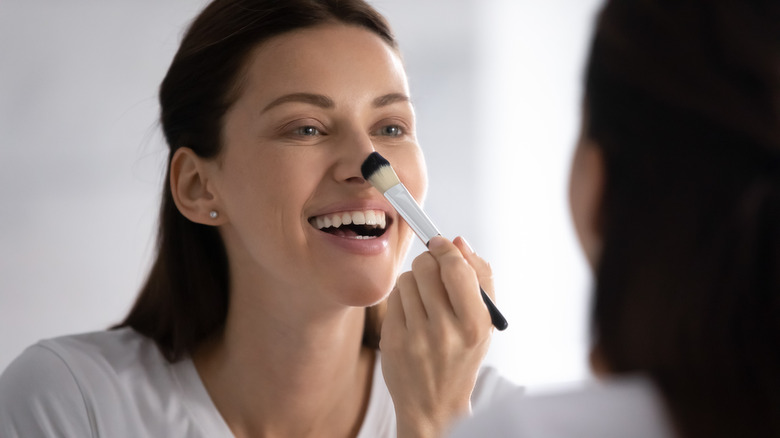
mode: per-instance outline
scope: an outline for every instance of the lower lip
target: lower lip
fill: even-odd
[[[337,246],[351,253],[368,256],[381,254],[389,247],[389,229],[386,229],[382,235],[371,239],[357,239],[342,237],[321,231],[315,228],[312,228],[318,235],[323,238],[329,243]]]

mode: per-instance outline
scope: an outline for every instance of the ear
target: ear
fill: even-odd
[[[587,259],[592,268],[595,268],[596,264],[600,258],[603,236],[601,212],[605,181],[605,166],[603,153],[601,147],[591,139],[583,138],[577,146],[572,164],[569,192],[571,213],[580,243]]]
[[[609,376],[611,372],[607,363],[604,357],[601,349],[598,343],[595,343],[591,348],[589,355],[589,363],[591,370],[596,377],[600,378],[604,378]]]
[[[212,167],[210,162],[200,157],[189,148],[181,147],[175,152],[170,165],[170,183],[173,199],[179,211],[192,222],[214,226],[223,224],[225,220],[224,215],[220,216],[220,211],[218,203],[218,197],[212,192],[209,172]],[[212,212],[217,212],[217,217],[212,217]]]

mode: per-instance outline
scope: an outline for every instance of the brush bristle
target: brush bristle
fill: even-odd
[[[373,186],[383,193],[401,182],[388,161],[377,152],[372,152],[363,163],[361,167],[361,172],[364,178],[370,182]]]

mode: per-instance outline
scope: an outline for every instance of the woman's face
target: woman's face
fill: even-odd
[[[419,201],[423,198],[427,185],[424,160],[415,135],[415,123],[405,72],[398,54],[373,32],[357,27],[335,24],[289,32],[263,43],[251,55],[242,78],[239,98],[225,115],[220,156],[210,164],[220,216],[226,221],[220,229],[229,253],[232,287],[248,287],[263,295],[283,294],[301,304],[361,306],[372,305],[386,296],[391,289],[413,235],[382,195],[361,177],[360,166],[369,153],[376,150],[391,162],[400,179]]]

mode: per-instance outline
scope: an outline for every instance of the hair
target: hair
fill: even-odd
[[[205,8],[189,27],[160,87],[161,125],[169,149],[167,174],[164,183],[157,241],[157,254],[147,279],[126,319],[115,327],[130,327],[154,340],[168,360],[175,361],[189,353],[203,341],[223,328],[227,317],[230,290],[227,255],[222,238],[216,228],[191,222],[179,212],[172,197],[170,183],[170,161],[178,148],[187,147],[203,158],[214,158],[220,153],[223,118],[240,93],[242,75],[251,53],[257,46],[274,37],[295,30],[330,23],[340,23],[362,27],[376,34],[397,51],[397,44],[386,20],[366,2],[359,0],[215,0]],[[379,337],[379,317],[376,309],[368,307],[363,341],[364,345],[377,349]]]
[[[604,244],[598,265],[592,315],[593,339],[608,369],[614,373],[644,373],[657,385],[678,435],[688,437],[780,436],[780,24],[780,3],[773,1],[721,0],[611,0],[600,13],[586,71],[584,133],[602,150],[605,164],[605,180],[598,221]]]

